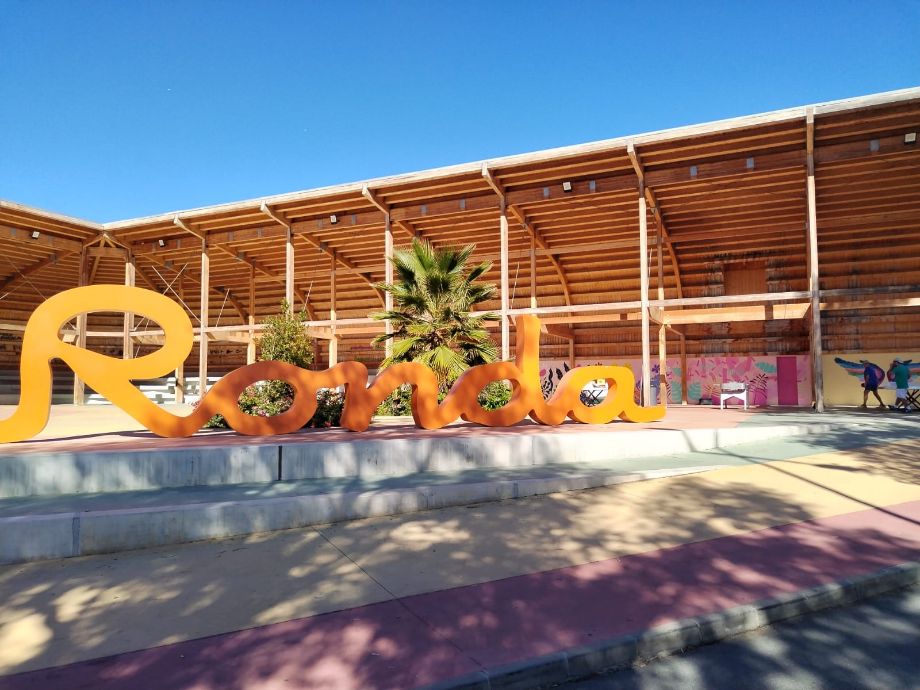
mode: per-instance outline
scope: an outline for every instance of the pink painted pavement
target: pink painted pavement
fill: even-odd
[[[163,688],[202,690],[322,688],[406,689],[567,648],[637,632],[665,622],[708,613],[864,573],[920,558],[920,500],[898,505],[801,522],[655,551],[407,597],[401,599],[64,666],[0,678],[0,690],[18,690],[91,688],[101,690]]]

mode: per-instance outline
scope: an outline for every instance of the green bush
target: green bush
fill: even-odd
[[[405,383],[393,391],[378,407],[376,414],[380,416],[407,416],[412,414],[411,405],[411,401],[412,387]]]
[[[260,361],[275,360],[306,368],[313,362],[313,341],[306,335],[304,325],[308,317],[303,310],[295,315],[287,302],[282,300],[280,313],[265,320],[266,327],[258,343]],[[282,380],[261,381],[249,386],[241,394],[238,401],[239,409],[247,414],[265,417],[275,416],[288,410],[293,403],[294,389]],[[344,402],[343,395],[334,389],[322,389],[317,392],[317,410],[306,426],[320,428],[339,425]],[[205,424],[205,428],[228,428],[226,421],[220,414],[214,416]]]
[[[344,394],[336,389],[320,389],[317,393],[317,408],[309,424],[312,427],[318,428],[339,426],[344,405]]]
[[[305,324],[309,318],[303,309],[297,315],[293,314],[291,306],[286,300],[282,300],[280,313],[266,318],[262,337],[258,340],[259,356],[260,361],[276,360],[286,362],[297,366],[306,368],[313,363],[313,340],[305,333]]]
[[[385,399],[378,408],[375,414],[383,416],[408,416],[412,415],[411,404],[411,385],[405,384],[398,388]],[[502,407],[509,402],[511,395],[511,388],[505,381],[495,381],[485,386],[478,396],[478,402],[485,410],[494,410]],[[439,403],[447,396],[445,391],[440,391],[438,397]]]
[[[485,410],[493,410],[501,408],[509,402],[512,394],[511,387],[504,381],[495,381],[486,385],[480,392],[478,396],[478,402]]]

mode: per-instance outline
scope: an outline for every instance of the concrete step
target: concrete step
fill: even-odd
[[[482,468],[540,466],[552,463],[577,463],[642,458],[723,447],[741,443],[831,431],[832,424],[804,422],[748,425],[726,428],[603,430],[570,426],[555,431],[533,425],[510,429],[489,430],[460,425],[429,434],[410,427],[380,428],[359,434],[338,430],[309,430],[290,435],[249,440],[230,432],[213,431],[200,433],[190,439],[162,441],[148,438],[99,446],[93,451],[81,440],[72,445],[35,442],[8,447],[0,457],[0,498],[158,489],[183,486],[226,485],[343,477],[368,478],[405,476],[423,472],[460,472]]]
[[[115,552],[309,526],[377,516],[407,513],[611,485],[700,472],[742,462],[730,454],[718,460],[698,454],[644,459],[641,463],[626,460],[551,464],[535,467],[478,469],[460,473],[421,473],[401,477],[365,479],[351,477],[223,486],[198,486],[159,490],[8,499],[0,500],[0,563],[5,564]]]

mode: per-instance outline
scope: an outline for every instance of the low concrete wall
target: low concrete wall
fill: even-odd
[[[96,493],[200,485],[213,485],[277,481],[279,472],[279,450],[277,445],[201,448],[155,451],[25,454],[0,457],[0,498],[78,493]]]
[[[825,432],[833,428],[828,424],[757,426],[749,426],[720,429],[664,430],[642,430],[604,434],[593,431],[546,434],[507,433],[458,437],[354,441],[350,443],[316,443],[282,446],[281,479],[286,480],[356,476],[361,477],[392,476],[428,471],[449,472],[488,467],[519,467],[564,462],[589,462],[701,451],[746,442],[754,442],[796,434]]]
[[[563,433],[500,433],[485,435],[356,440],[349,442],[311,442],[298,444],[195,448],[162,451],[100,452],[0,456],[0,498],[151,489],[201,485],[220,485],[320,478],[398,476],[422,472],[450,472],[489,467],[516,467],[558,463],[622,459],[698,451],[792,435],[830,431],[829,424],[810,424],[716,429],[619,431],[614,433],[567,431]]]

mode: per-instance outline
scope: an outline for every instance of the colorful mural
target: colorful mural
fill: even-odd
[[[787,404],[809,405],[811,401],[811,379],[808,355],[787,356],[794,366],[784,367],[786,380],[781,380],[778,375],[777,356],[745,356],[687,357],[688,403],[693,404],[718,404],[721,384],[732,381],[742,381],[748,384],[750,392],[749,404],[757,406],[779,405],[781,396]],[[670,404],[680,404],[682,398],[680,358],[668,358],[666,362],[665,397]],[[556,383],[569,368],[567,363],[560,361],[541,361],[541,383],[545,395],[552,391]],[[636,378],[635,400],[641,389],[641,359],[603,361],[603,363],[630,367]],[[660,384],[658,360],[653,360],[651,372],[652,401],[658,400]],[[577,366],[602,363],[586,360],[577,362]]]
[[[906,361],[920,362],[920,352],[916,351],[891,353],[868,352],[856,353],[828,353],[822,356],[824,375],[824,397],[826,405],[862,405],[863,399],[862,376],[852,376],[847,369],[834,361],[836,357],[854,362],[864,359],[875,363],[887,372],[893,359],[899,357]],[[887,404],[894,404],[895,396],[893,385],[886,379],[879,391],[882,400]],[[910,380],[910,386],[920,386],[920,375],[913,375]]]

